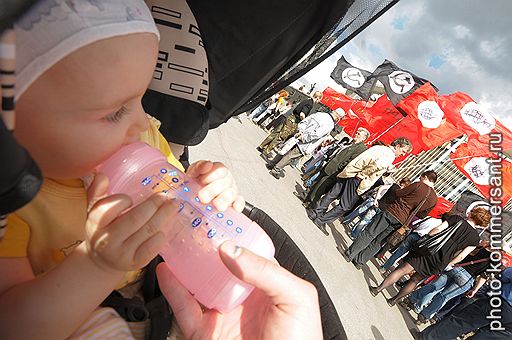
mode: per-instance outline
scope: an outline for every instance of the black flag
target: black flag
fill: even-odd
[[[365,100],[368,100],[371,94],[372,87],[374,81],[367,81],[368,77],[372,74],[368,71],[364,70],[355,67],[348,63],[342,55],[337,64],[330,76],[334,80],[345,88],[351,90],[357,94]]]
[[[392,62],[386,59],[382,64],[378,66],[370,77],[372,79],[377,79],[384,85],[385,91],[389,99],[395,106],[403,99],[410,95],[421,86],[429,81],[414,74],[408,71],[401,69]],[[432,84],[431,84],[437,92],[438,89]]]

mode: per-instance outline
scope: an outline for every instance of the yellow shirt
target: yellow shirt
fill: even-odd
[[[9,216],[7,229],[0,245],[0,257],[6,258],[23,257],[28,257],[35,275],[39,275],[51,269],[64,259],[74,248],[84,240],[85,234],[86,209],[87,205],[85,189],[81,180],[77,179],[62,181],[45,178],[41,189],[37,196],[26,206]],[[181,165],[172,154],[167,142],[158,130],[160,122],[150,116],[150,129],[141,135],[141,140],[158,149],[167,156],[169,162],[175,166],[183,170]],[[139,272],[129,273],[121,285],[122,286],[133,281]]]

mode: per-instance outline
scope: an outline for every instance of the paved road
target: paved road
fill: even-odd
[[[290,167],[286,167],[286,177],[277,180],[269,174],[264,162],[255,148],[265,137],[266,133],[243,116],[238,119],[231,119],[225,124],[209,133],[205,141],[199,145],[190,149],[191,160],[207,159],[223,162],[234,174],[241,194],[250,202],[266,212],[281,225],[301,249],[315,268],[335,305],[349,339],[412,339],[408,329],[414,326],[414,321],[408,313],[396,307],[392,308],[387,305],[383,296],[372,297],[367,288],[367,282],[381,281],[381,276],[373,264],[358,272],[352,264],[347,263],[336,248],[338,244],[345,248],[349,240],[339,223],[327,228],[330,235],[326,236],[308,219],[300,201],[293,194],[295,187],[301,182],[298,171]]]

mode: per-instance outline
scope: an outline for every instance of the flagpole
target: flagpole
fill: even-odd
[[[400,167],[400,170],[404,170],[431,165],[437,164],[441,164],[445,163],[449,161],[461,160],[462,159],[472,158],[485,156],[485,154],[481,154],[483,155],[479,155],[473,156],[474,155],[459,157],[455,158],[451,158],[448,160],[444,160],[436,162],[428,163],[424,163],[417,165],[406,167]],[[398,163],[397,164],[404,162],[402,161]]]
[[[389,131],[398,124],[404,119],[407,117],[405,116],[404,116],[396,122],[387,129],[384,131],[378,136],[372,140],[369,144],[373,144],[375,141],[376,140],[381,137],[386,133]]]

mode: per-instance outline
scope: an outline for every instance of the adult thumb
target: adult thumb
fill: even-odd
[[[316,290],[312,284],[296,276],[287,270],[279,266],[277,261],[264,258],[255,254],[247,249],[236,246],[233,241],[226,241],[221,246],[219,250],[220,257],[228,269],[237,277],[241,280],[252,285],[261,290],[272,299],[274,304],[293,305],[307,305],[316,299],[316,304],[318,300]]]

